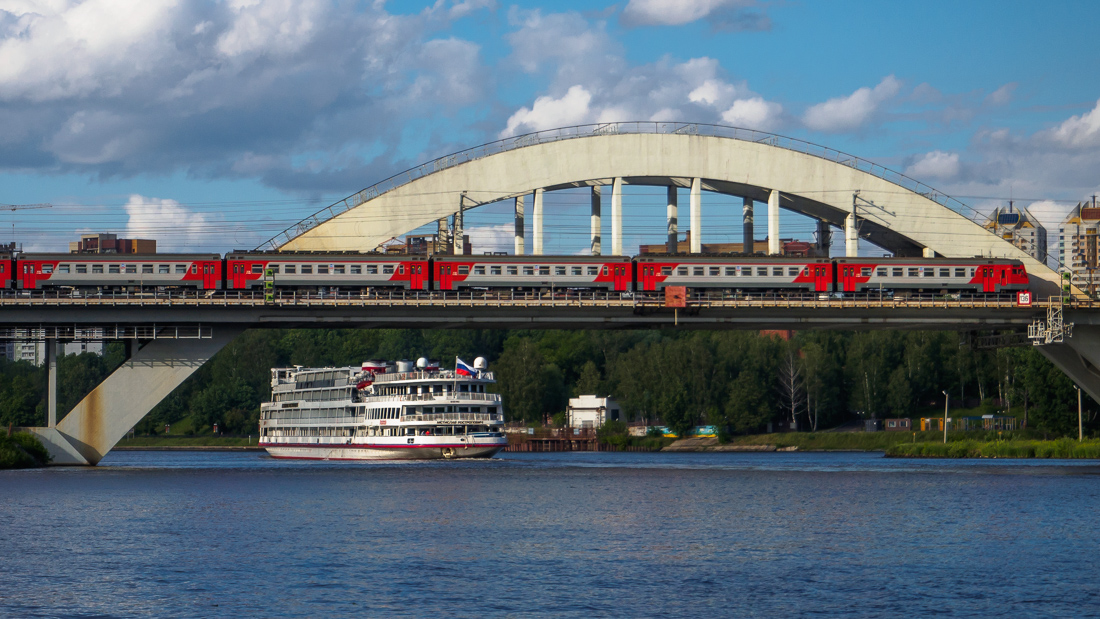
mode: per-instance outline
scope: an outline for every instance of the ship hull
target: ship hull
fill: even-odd
[[[495,444],[476,444],[472,446],[458,445],[451,446],[435,445],[335,445],[313,444],[270,444],[262,445],[273,458],[289,459],[347,461],[384,460],[426,460],[449,459],[491,458],[505,447],[506,442]]]

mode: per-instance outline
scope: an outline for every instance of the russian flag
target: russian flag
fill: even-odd
[[[456,374],[464,376],[470,376],[474,375],[476,371],[470,366],[461,360],[460,358],[456,357]]]

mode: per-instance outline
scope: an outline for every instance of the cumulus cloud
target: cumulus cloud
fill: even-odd
[[[537,98],[531,108],[523,107],[510,116],[507,122],[506,127],[501,133],[501,138],[529,131],[535,131],[571,125],[582,124],[591,120],[589,105],[593,97],[583,86],[574,85],[561,97],[557,99],[547,96]]]
[[[1018,85],[1016,82],[1004,84],[985,97],[985,102],[990,105],[999,106],[1008,104],[1012,99],[1013,94]]]
[[[928,153],[906,168],[906,174],[918,180],[924,180],[929,178],[942,179],[952,179],[959,175],[960,169],[959,154],[936,150]]]
[[[513,223],[506,223],[497,225],[472,227],[464,230],[464,234],[469,235],[471,245],[475,253],[492,252],[511,252],[514,248],[515,227]]]
[[[155,239],[158,243],[158,249],[162,251],[193,250],[197,247],[210,245],[208,234],[208,220],[205,214],[193,212],[182,206],[176,200],[152,198],[134,194],[124,207],[128,220],[126,225],[125,238]]]
[[[1054,128],[1041,134],[1045,138],[1056,144],[1074,149],[1100,147],[1100,100],[1098,100],[1096,106],[1088,113],[1073,116]]]
[[[705,19],[717,30],[768,30],[772,24],[767,16],[759,7],[757,0],[629,0],[622,13],[621,22],[628,27],[643,26],[672,26],[681,25]]]
[[[778,124],[783,109],[780,104],[768,102],[759,96],[749,99],[736,100],[731,107],[722,113],[721,117],[724,122],[733,126],[764,131],[770,131]]]
[[[890,74],[873,88],[863,87],[845,97],[834,98],[808,108],[803,117],[804,124],[811,129],[827,132],[841,132],[855,130],[872,120],[883,104],[897,95],[901,87],[900,81]]]

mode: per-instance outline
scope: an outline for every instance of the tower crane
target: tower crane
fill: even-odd
[[[48,208],[52,208],[53,205],[49,203],[38,203],[34,204],[0,204],[0,209],[13,211],[22,210],[31,210]],[[11,245],[11,249],[14,251],[16,247],[15,228],[15,222],[13,219],[12,223],[13,239]]]

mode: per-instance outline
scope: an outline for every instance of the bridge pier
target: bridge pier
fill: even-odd
[[[524,255],[525,248],[524,237],[524,196],[521,195],[514,198],[515,227],[514,236],[514,255],[519,256]]]
[[[754,218],[753,212],[754,206],[753,198],[743,197],[743,238],[742,249],[743,253],[751,255],[755,253],[754,240],[754,228],[753,230]]]
[[[667,188],[667,233],[666,250],[669,254],[678,252],[678,187],[670,184]]]
[[[452,251],[453,255],[458,256],[463,255],[465,249],[463,236],[464,228],[464,219],[463,212],[460,204],[460,209],[454,214],[453,219],[454,223],[452,237]]]
[[[594,184],[591,188],[591,255],[601,255],[601,211],[602,187]]]
[[[1100,326],[1079,324],[1074,326],[1073,333],[1064,343],[1039,346],[1040,352],[1060,369],[1095,401],[1100,402]]]
[[[532,214],[533,220],[532,224],[533,236],[533,255],[543,255],[543,196],[544,190],[540,188],[534,191],[533,197]]]
[[[613,181],[612,192],[612,255],[617,256],[623,255],[622,236],[622,177],[615,177]]]
[[[768,203],[768,255],[779,255],[782,251],[780,238],[779,209],[780,194],[778,190],[771,190],[769,194]]]
[[[853,213],[846,216],[845,223],[845,257],[858,257],[858,230],[853,205]]]
[[[233,326],[215,329],[208,339],[153,339],[132,353],[131,357],[94,389],[71,411],[52,427],[26,429],[41,438],[57,465],[95,465],[136,424],[157,404],[217,352],[242,332],[243,328]]]
[[[690,192],[690,252],[694,254],[701,253],[701,177],[692,178]]]
[[[829,222],[822,220],[817,220],[817,231],[816,235],[817,239],[816,248],[819,256],[828,257],[830,252],[832,237],[832,231]]]
[[[52,428],[56,426],[57,422],[57,342],[56,338],[47,338],[45,341],[45,349],[47,370],[48,374],[47,385],[47,427]]]

